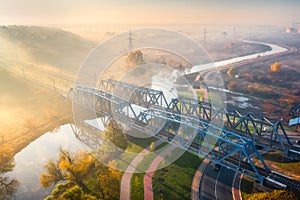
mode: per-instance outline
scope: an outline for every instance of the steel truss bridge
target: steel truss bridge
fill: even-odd
[[[204,157],[216,163],[252,178],[262,183],[266,182],[288,188],[293,189],[300,190],[300,183],[290,178],[273,171],[268,167],[257,149],[257,145],[283,152],[287,155],[295,158],[299,157],[300,152],[300,148],[291,144],[281,122],[252,114],[242,114],[237,111],[229,112],[219,106],[215,106],[207,102],[198,101],[194,99],[183,97],[167,100],[163,92],[145,87],[140,87],[130,84],[110,79],[100,81],[97,88],[88,86],[80,85],[73,86],[69,91],[68,97],[73,99],[73,102],[81,106],[94,111],[103,117],[103,122],[109,118],[113,118],[127,128],[138,130],[150,136],[154,136],[164,141],[168,142],[199,156]],[[97,146],[97,137],[92,133],[93,144],[88,145]],[[77,135],[82,138],[84,134],[77,130]],[[258,166],[254,163],[253,158],[259,161],[260,165]],[[83,141],[90,143],[87,138]]]

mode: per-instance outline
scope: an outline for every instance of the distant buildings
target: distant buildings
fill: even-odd
[[[285,30],[286,33],[296,33],[300,34],[300,27],[287,27]]]

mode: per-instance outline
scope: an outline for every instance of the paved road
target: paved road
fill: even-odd
[[[123,200],[130,200],[131,184],[131,179],[136,169],[137,165],[141,162],[145,155],[149,152],[148,149],[143,149],[132,161],[124,173],[122,177],[122,179],[120,189],[120,199]]]
[[[222,167],[219,172],[215,172],[212,168],[214,164],[212,163],[211,162],[205,170],[201,180],[199,191],[199,199],[204,200],[210,200],[214,199],[219,200],[231,200],[233,199],[232,194],[232,185],[235,173],[231,170],[229,170],[226,168]]]

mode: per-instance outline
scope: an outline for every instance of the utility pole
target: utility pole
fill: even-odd
[[[203,41],[206,42],[206,36],[207,32],[205,27],[203,33]]]
[[[25,72],[23,68],[22,71],[23,77],[25,80]]]
[[[133,45],[132,40],[133,42],[132,33],[130,29],[129,34],[129,39],[128,37],[129,41],[129,50],[131,51],[133,49]]]
[[[56,87],[54,79],[52,79],[53,83],[54,90],[56,91]]]

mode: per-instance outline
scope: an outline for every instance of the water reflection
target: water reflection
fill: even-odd
[[[23,200],[42,199],[50,194],[52,188],[48,189],[45,189],[40,186],[40,174],[44,171],[43,166],[47,162],[49,158],[57,159],[60,147],[70,151],[75,151],[80,150],[85,148],[79,140],[75,136],[72,129],[70,124],[62,126],[54,132],[49,132],[45,134],[31,143],[14,157],[16,165],[13,171],[9,172],[5,174],[7,177],[14,178],[18,180],[20,184],[17,189],[16,195],[16,199]]]

